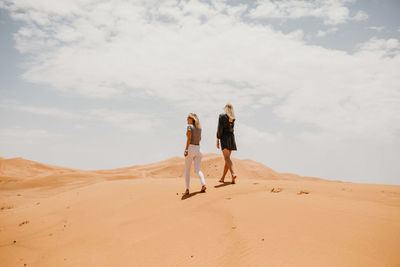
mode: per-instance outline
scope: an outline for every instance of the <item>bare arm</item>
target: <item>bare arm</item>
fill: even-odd
[[[186,157],[188,153],[188,149],[190,144],[192,133],[191,131],[187,131],[187,138],[185,150],[184,155]]]
[[[220,116],[218,121],[217,132],[217,141],[216,145],[219,150],[220,147],[220,138],[222,137],[223,127],[222,117]]]

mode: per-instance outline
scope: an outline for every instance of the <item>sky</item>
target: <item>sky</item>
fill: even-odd
[[[82,169],[108,169],[148,163],[183,155],[186,139],[186,117],[189,112],[197,113],[203,126],[202,153],[221,153],[215,146],[218,116],[227,102],[233,103],[236,114],[235,134],[238,148],[233,157],[258,161],[280,172],[351,182],[400,185],[400,39],[400,1],[350,0],[280,1],[266,0],[250,1],[206,0],[176,1],[140,0],[136,1],[116,0],[0,0],[0,157],[20,157],[49,164]]]

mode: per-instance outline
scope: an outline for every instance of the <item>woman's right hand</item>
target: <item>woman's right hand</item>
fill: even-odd
[[[188,151],[186,149],[184,152],[184,156],[185,158],[188,154]]]
[[[218,138],[217,141],[216,146],[218,150],[220,147],[219,140]]]

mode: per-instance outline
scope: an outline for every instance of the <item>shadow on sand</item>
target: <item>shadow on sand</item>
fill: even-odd
[[[184,195],[186,194],[182,195],[181,200],[184,200],[194,196],[200,193],[201,194],[206,192],[199,191],[195,191],[197,192],[193,192],[186,195]]]
[[[232,185],[232,183],[230,182],[226,182],[222,183],[218,185],[214,186],[214,188],[218,188],[230,185]]]

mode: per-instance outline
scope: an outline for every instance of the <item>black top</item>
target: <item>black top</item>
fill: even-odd
[[[220,139],[224,133],[232,133],[233,135],[234,129],[235,118],[231,123],[227,114],[220,114],[219,116],[219,120],[217,134],[217,138]]]
[[[233,150],[237,150],[234,134],[234,125],[235,121],[234,119],[231,123],[227,114],[221,114],[219,117],[218,127],[217,134],[217,138],[220,139],[221,144],[221,148],[222,150],[227,149],[232,151]]]

